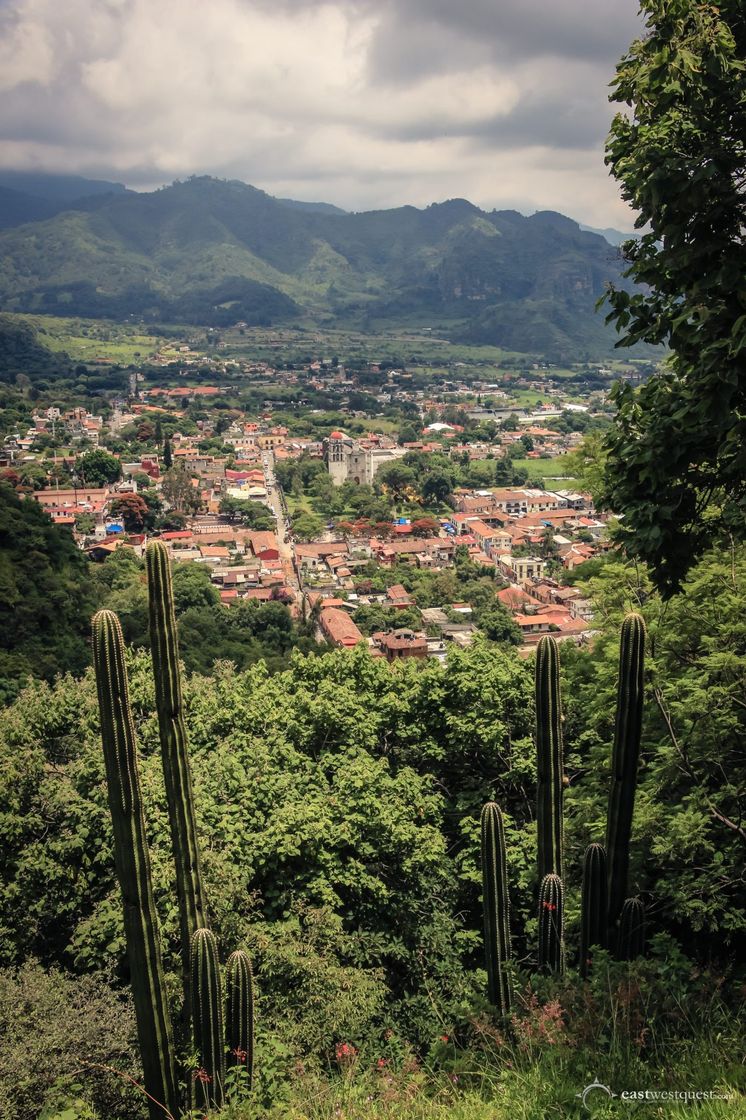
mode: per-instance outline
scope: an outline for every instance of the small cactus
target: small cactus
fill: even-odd
[[[606,910],[607,898],[606,852],[602,845],[595,843],[588,846],[584,854],[581,905],[580,962],[580,975],[585,978],[588,973],[591,963],[590,955],[592,946],[605,947],[607,928]]]
[[[625,960],[629,961],[643,955],[645,950],[645,908],[643,902],[637,897],[626,899],[622,908],[619,925],[617,954],[620,960]]]
[[[564,970],[564,891],[562,881],[558,875],[550,874],[543,878],[540,889],[538,913],[539,938],[538,949],[538,968],[561,974]]]
[[[149,851],[146,836],[137,759],[134,725],[130,705],[122,632],[117,616],[111,611],[101,610],[92,619],[93,659],[97,687],[109,804],[113,824],[115,865],[123,903],[125,933],[145,1090],[150,1095],[149,1112],[151,1120],[162,1120],[164,1107],[175,1117],[179,1113],[174,1044],[163,970],[158,922],[154,902]]]
[[[200,1066],[196,1079],[198,1104],[206,1110],[212,1107],[221,1107],[224,1102],[225,1072],[225,1049],[223,1025],[223,999],[217,945],[214,935],[207,929],[199,928],[193,934],[191,946],[191,969],[194,1040]]]
[[[511,956],[508,885],[503,821],[500,808],[493,801],[484,805],[481,815],[481,842],[484,924],[484,942],[488,982],[489,1001],[505,1016],[511,1009],[512,993],[510,976],[505,967]]]
[[[230,1065],[243,1067],[247,1070],[249,1091],[253,1085],[254,1063],[254,992],[253,973],[250,959],[244,951],[238,950],[231,954],[226,964],[226,1038],[228,1049],[228,1061]]]
[[[537,860],[539,882],[551,873],[563,878],[563,769],[561,723],[561,708],[558,646],[554,638],[546,636],[540,640],[537,648],[535,670],[536,711],[537,793]]]
[[[622,624],[615,728],[611,768],[611,781],[607,821],[606,849],[608,862],[608,915],[609,929],[613,928],[620,914],[627,890],[631,830],[634,807],[641,737],[644,691],[645,622],[641,616],[633,613],[628,615]]]

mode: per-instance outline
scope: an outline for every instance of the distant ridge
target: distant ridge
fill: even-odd
[[[100,180],[92,180],[77,176],[0,170],[0,229],[12,228],[29,222],[45,220],[67,209],[90,208],[97,205],[112,195],[132,193],[122,184]]]
[[[55,202],[69,202],[94,195],[118,193],[128,193],[126,187],[120,183],[94,179],[73,175],[11,170],[0,170],[0,186],[19,192]]]
[[[484,212],[465,199],[351,214],[323,204],[279,200],[245,183],[196,176],[152,192],[128,192],[124,188],[72,201],[64,211],[0,232],[0,306],[2,310],[221,325],[242,321],[252,326],[294,321],[369,329],[403,325],[435,327],[453,340],[495,344],[508,349],[574,361],[609,354],[616,338],[593,308],[609,280],[620,284],[622,261],[608,241],[561,214],[548,210],[526,217],[515,211]]]
[[[593,227],[580,223],[580,228],[585,231],[594,233],[603,237],[611,244],[618,247],[625,241],[639,238],[640,234],[634,231],[626,233],[610,227],[602,229]]]
[[[318,202],[309,202],[277,197],[276,201],[290,207],[308,212],[312,212],[341,215],[347,214],[349,212],[330,203]]]

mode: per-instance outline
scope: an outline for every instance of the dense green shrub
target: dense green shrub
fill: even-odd
[[[134,1018],[128,992],[112,990],[103,977],[74,977],[56,969],[48,971],[31,959],[18,969],[0,969],[0,1083],[2,1090],[0,1112],[4,1120],[34,1120],[46,1109],[48,1116],[77,1101],[93,1106],[101,1117],[127,1119],[145,1115],[142,1096],[126,1079],[98,1066],[113,1066],[128,1076],[138,1078]]]
[[[349,1024],[331,996],[316,992],[315,1018],[299,1026],[298,1038],[331,1038],[338,1020],[361,1036],[390,1019],[411,1040],[431,1035],[442,1013],[481,983],[465,967],[481,961],[478,912],[478,811],[486,796],[499,793],[508,813],[519,819],[534,774],[529,739],[530,675],[522,662],[482,647],[455,653],[448,666],[403,664],[394,670],[362,651],[319,658],[294,657],[289,671],[270,677],[262,665],[240,675],[225,665],[213,679],[192,678],[184,689],[197,812],[214,927],[225,948],[245,943],[258,965],[261,993],[269,1007],[285,1006],[287,977],[262,976],[263,961],[296,954],[308,939],[307,914],[324,910],[331,938],[313,951],[350,991],[370,992]],[[84,970],[113,967],[125,976],[120,904],[114,878],[93,681],[34,684],[0,719],[0,793],[7,807],[0,863],[3,958],[17,962],[28,952]],[[166,940],[168,967],[175,969],[178,921],[149,657],[141,652],[130,657],[132,702],[142,754],[141,769],[156,894]],[[523,875],[524,849],[519,842],[513,848],[514,874]],[[510,820],[509,837],[523,828]]]
[[[87,640],[90,616],[98,602],[89,578],[87,561],[75,544],[69,531],[54,524],[35,500],[22,500],[6,483],[0,483],[0,704],[13,699],[24,682],[32,676],[50,680],[61,671],[82,672],[89,659]]]
[[[597,637],[591,651],[563,647],[565,738],[570,747],[566,807],[569,818],[568,863],[579,868],[585,844],[604,840],[604,812],[610,777],[610,761],[621,617],[632,608],[644,617],[649,636],[641,751],[633,822],[628,895],[640,894],[648,904],[652,926],[674,933],[689,953],[702,959],[727,955],[744,930],[743,867],[746,809],[743,763],[746,734],[746,626],[743,615],[746,592],[746,549],[741,546],[730,552],[712,551],[693,571],[680,596],[663,603],[639,565],[612,558],[588,584],[596,604]]]

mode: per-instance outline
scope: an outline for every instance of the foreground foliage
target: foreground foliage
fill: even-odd
[[[695,1114],[705,1120],[730,1120],[746,1107],[746,1078],[739,1059],[746,1043],[742,1023],[725,1000],[726,976],[694,967],[666,937],[653,941],[650,959],[630,965],[599,958],[595,977],[581,986],[573,979],[547,981],[538,988],[517,974],[516,1003],[508,1025],[499,1029],[485,1009],[474,1008],[442,1022],[418,1054],[398,1035],[340,1043],[323,1059],[292,1057],[278,1034],[262,1032],[259,1043],[257,1084],[250,1095],[244,1079],[228,1077],[228,1103],[219,1115],[228,1120],[415,1120],[499,1120],[586,1116],[579,1094],[595,1080],[616,1092],[704,1090],[725,1098],[698,1103]],[[0,972],[0,999],[5,1012],[9,993],[17,1009],[23,1000],[24,1017],[12,1039],[0,1033],[0,1061],[8,1120],[99,1120],[133,1120],[146,1114],[144,1097],[111,1069],[89,1068],[92,1061],[138,1073],[121,1042],[127,1033],[104,1016],[86,1041],[73,1014],[69,1033],[54,1032],[47,1038],[59,1061],[27,1061],[28,1054],[43,1056],[42,1016],[53,1011],[59,1023],[73,1002],[93,1020],[103,1004],[113,1010],[117,999],[99,986],[99,1003],[89,1002],[97,983],[88,978],[47,977],[33,964],[20,973]],[[629,1116],[634,1104],[594,1093],[588,1103],[594,1117]],[[693,1105],[669,1103],[644,1106],[650,1116],[691,1116]],[[69,1003],[51,1003],[47,991],[63,985]],[[133,1027],[126,1001],[120,1002],[125,1028]]]
[[[632,109],[615,117],[607,145],[607,161],[638,217],[636,225],[645,231],[639,240],[625,242],[629,276],[642,286],[633,294],[619,289],[610,292],[611,319],[622,333],[621,344],[666,342],[672,352],[668,371],[649,380],[637,393],[621,383],[616,394],[617,416],[609,438],[604,498],[609,508],[625,513],[622,531],[627,550],[650,564],[657,584],[666,594],[676,591],[698,557],[725,530],[746,538],[743,436],[746,303],[742,282],[744,258],[744,179],[746,175],[746,11],[740,0],[724,0],[716,6],[704,0],[642,0],[647,35],[633,44],[618,66],[612,99]]]
[[[69,534],[55,526],[36,502],[20,500],[10,486],[0,483],[0,704],[15,696],[24,681],[32,675],[50,680],[63,671],[80,672],[88,662],[88,620],[96,602],[87,573],[88,565]]]
[[[554,1053],[581,1090],[598,1072],[585,1068],[591,1053],[621,1085],[631,1071],[664,1079],[679,1067],[694,1077],[690,1051],[715,1056],[699,1070],[705,1088],[718,1080],[738,1046],[731,1014],[741,978],[731,960],[743,926],[740,754],[743,734],[746,641],[741,620],[746,557],[738,550],[703,561],[681,599],[663,604],[633,566],[612,559],[593,582],[599,632],[593,651],[562,647],[564,725],[551,733],[564,738],[564,845],[567,972],[531,978],[521,972],[537,941],[533,662],[485,642],[452,652],[446,664],[376,661],[363,649],[313,659],[295,653],[287,670],[271,677],[262,663],[243,673],[223,664],[212,679],[193,677],[185,683],[182,708],[194,777],[196,820],[213,927],[223,959],[235,945],[245,945],[258,969],[256,1100],[265,1108],[299,1100],[304,1076],[323,1079],[318,1117],[340,1087],[327,1071],[388,1071],[395,1081],[407,1061],[424,1062],[437,1108],[444,1072],[458,1092],[517,1078],[511,1106],[532,1116],[524,1091],[535,1066],[549,1060],[548,1076],[561,1080]],[[90,675],[36,684],[0,716],[1,952],[11,967],[34,953],[44,963],[127,983],[120,895],[112,874],[112,841],[94,685]],[[582,853],[604,833],[619,655],[619,622],[632,606],[644,616],[650,640],[638,783],[631,829],[630,893],[645,900],[654,950],[650,961],[613,964],[596,951],[588,984],[577,980]],[[150,656],[135,650],[127,654],[156,911],[163,931],[166,991],[175,1008],[182,969],[181,938]],[[512,1011],[509,1027],[498,1027],[484,999],[479,858],[481,806],[492,799],[503,809],[505,872],[511,889]],[[703,1023],[718,1029],[709,1043],[702,1035]]]

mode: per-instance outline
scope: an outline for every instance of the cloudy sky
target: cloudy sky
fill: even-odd
[[[556,209],[595,226],[631,227],[631,218],[603,164],[603,144],[612,111],[606,92],[616,61],[639,31],[636,0],[295,0],[0,0],[0,167],[73,172],[116,179],[136,188],[150,188],[197,172],[242,179],[277,195],[330,202],[354,210],[433,202],[461,195],[485,208]]]

